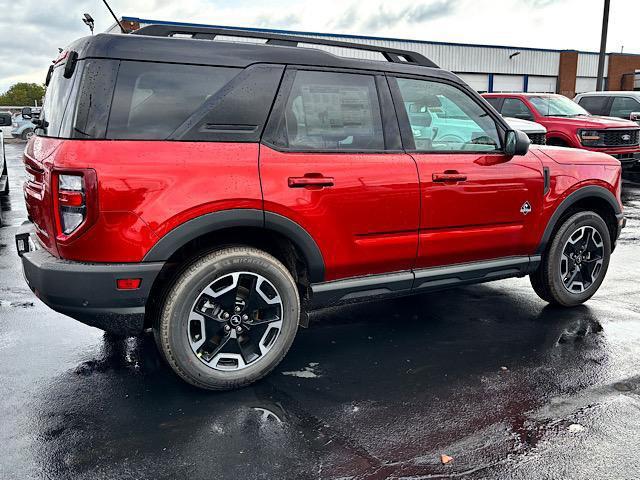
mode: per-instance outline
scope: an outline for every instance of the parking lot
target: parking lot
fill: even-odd
[[[391,478],[636,478],[640,469],[640,278],[640,184],[626,182],[622,193],[628,220],[601,290],[585,306],[573,309],[550,308],[534,294],[526,277],[412,297],[325,310],[312,316],[311,327],[300,332],[289,354],[273,374],[251,387],[228,393],[202,392],[183,383],[160,361],[151,337],[117,339],[47,309],[26,287],[15,250],[13,234],[26,215],[21,189],[24,176],[20,158],[24,144],[10,143],[7,148],[12,194],[2,207],[5,224],[0,230],[0,478]],[[454,459],[445,465],[440,461],[442,453]]]

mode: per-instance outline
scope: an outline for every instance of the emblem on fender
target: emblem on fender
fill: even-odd
[[[530,213],[532,209],[532,208],[529,202],[527,201],[525,201],[520,210],[520,212],[524,215],[526,215]]]

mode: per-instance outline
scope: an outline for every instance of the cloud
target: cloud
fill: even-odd
[[[279,15],[272,15],[264,14],[257,17],[255,23],[256,21],[257,26],[265,28],[295,29],[297,25],[301,23],[301,17],[295,14]]]
[[[451,15],[454,11],[459,2],[458,0],[440,0],[434,2],[412,5],[398,9],[388,9],[385,5],[380,5],[377,12],[372,14],[362,22],[365,28],[377,30],[383,28],[393,27],[402,22],[410,24],[423,23],[431,21]]]
[[[423,0],[319,0],[181,0],[109,0],[117,15],[208,24],[286,29],[468,43],[498,44],[563,49],[597,50],[599,45],[601,0]],[[90,33],[81,20],[83,12],[90,13],[95,20],[95,33],[107,30],[114,21],[100,0],[0,0],[0,93],[17,80],[42,82],[49,64],[58,55],[58,47],[64,47],[76,39]],[[637,20],[640,16],[640,0],[617,0],[612,2],[608,49],[618,52],[624,43],[625,51],[640,53],[640,39],[637,35]],[[595,15],[591,7],[596,4],[598,9]]]

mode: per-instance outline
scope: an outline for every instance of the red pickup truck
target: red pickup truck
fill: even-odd
[[[592,115],[575,102],[561,95],[553,94],[507,93],[483,94],[492,106],[505,117],[512,117],[537,122],[547,128],[547,144],[551,145],[576,148],[606,153],[618,159],[625,168],[635,165],[640,159],[640,126],[634,122],[610,117],[601,117]]]

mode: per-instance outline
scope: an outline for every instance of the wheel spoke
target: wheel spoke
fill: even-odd
[[[568,238],[563,248],[559,267],[561,278],[566,289],[571,293],[581,293],[593,285],[600,274],[604,256],[604,246],[601,235],[594,227],[588,225],[577,228]]]
[[[259,360],[273,345],[281,330],[283,309],[280,294],[266,278],[254,272],[233,272],[217,279],[203,290],[194,302],[189,319],[188,335],[192,350],[209,367],[219,370],[239,370]]]

